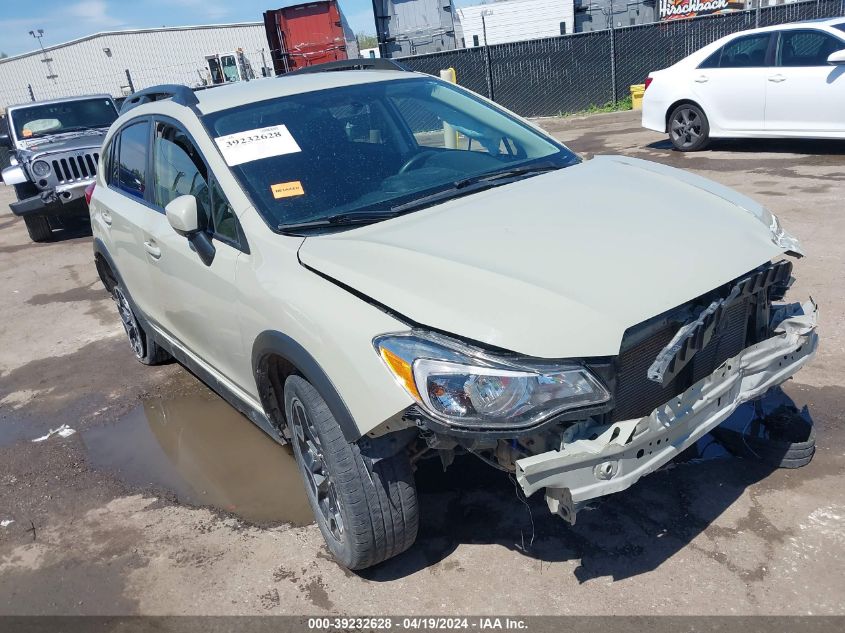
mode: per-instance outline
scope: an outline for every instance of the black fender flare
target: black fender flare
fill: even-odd
[[[253,343],[252,356],[252,368],[265,411],[269,411],[271,407],[282,405],[265,401],[271,395],[266,388],[268,381],[266,362],[270,356],[278,356],[288,363],[313,386],[325,401],[330,411],[341,428],[345,438],[351,444],[363,437],[342,397],[324,370],[308,351],[298,342],[284,333],[270,330],[262,332]],[[283,394],[277,394],[278,398],[283,398]]]

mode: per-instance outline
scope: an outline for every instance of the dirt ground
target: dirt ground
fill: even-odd
[[[634,112],[564,120],[548,119],[540,122],[579,153],[623,153],[685,168],[741,190],[769,206],[802,242],[808,257],[796,263],[793,301],[811,295],[820,304],[822,345],[817,358],[786,389],[798,405],[807,405],[817,427],[818,452],[809,467],[778,471],[728,456],[679,464],[646,478],[631,489],[582,514],[574,528],[549,515],[539,495],[527,507],[516,497],[512,480],[471,459],[460,460],[446,476],[426,465],[418,475],[423,520],[417,544],[403,556],[360,574],[348,573],[330,559],[304,503],[287,451],[268,440],[177,363],[149,369],[133,360],[112,304],[95,276],[90,236],[74,228],[49,244],[30,244],[23,223],[7,212],[12,190],[0,185],[0,520],[14,521],[0,528],[0,614],[642,614],[845,614],[845,408],[845,283],[845,143],[778,142],[726,143],[694,156],[672,152],[663,136],[642,130]],[[76,434],[31,442],[64,423]]]

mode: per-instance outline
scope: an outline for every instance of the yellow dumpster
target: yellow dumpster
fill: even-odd
[[[630,92],[632,100],[632,106],[633,110],[642,110],[642,101],[645,90],[645,84],[639,84],[635,85],[630,85]]]

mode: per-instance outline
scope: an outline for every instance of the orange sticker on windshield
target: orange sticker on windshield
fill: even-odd
[[[33,134],[32,130],[28,129],[29,128],[24,128],[22,132],[22,136],[27,138],[32,136]]]
[[[271,191],[275,199],[304,195],[304,191],[300,181],[291,181],[288,182],[271,185]]]

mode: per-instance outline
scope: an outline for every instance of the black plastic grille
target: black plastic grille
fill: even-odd
[[[619,355],[614,409],[611,414],[611,421],[627,420],[647,416],[656,408],[681,393],[694,383],[712,372],[725,360],[739,353],[746,345],[749,301],[747,297],[737,301],[726,310],[724,328],[701,350],[694,357],[688,371],[683,371],[665,386],[648,379],[647,371],[659,352],[667,345],[680,327],[680,323],[670,323],[653,333],[641,342],[627,349],[623,340],[623,352]]]
[[[71,182],[91,178],[96,175],[96,168],[99,157],[97,151],[76,156],[70,156],[53,159],[52,164],[53,170],[59,183]]]

